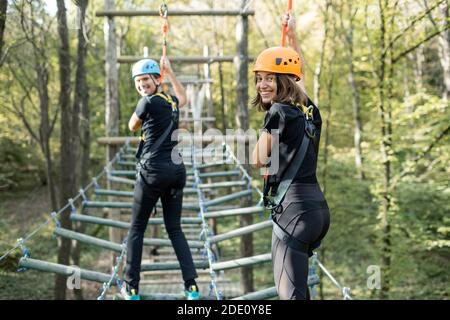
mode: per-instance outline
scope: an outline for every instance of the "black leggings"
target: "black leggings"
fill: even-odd
[[[294,249],[288,246],[273,233],[272,238],[272,257],[274,273],[274,280],[280,300],[309,300],[309,292],[307,284],[308,274],[308,262],[309,258],[312,254],[312,250],[320,245],[320,241],[324,238],[329,228],[330,218],[328,207],[318,184],[301,184],[297,183],[290,186],[282,203],[283,209],[281,213],[275,215],[276,221],[291,235],[300,242],[308,245],[309,250]]]
[[[166,163],[152,163],[148,167],[141,169],[136,181],[134,192],[134,201],[132,211],[131,225],[128,236],[125,275],[125,280],[129,287],[139,290],[139,286],[144,234],[146,229],[150,215],[159,198],[161,198],[164,223],[180,265],[184,281],[195,279],[197,275],[193,261],[191,252],[184,234],[180,223],[182,207],[183,191],[186,181],[186,171],[184,165],[175,165],[169,161]]]

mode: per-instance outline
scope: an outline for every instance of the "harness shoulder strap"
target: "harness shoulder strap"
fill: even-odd
[[[284,174],[276,190],[276,193],[273,199],[269,199],[268,195],[268,191],[270,188],[264,188],[264,198],[263,196],[264,203],[267,208],[272,210],[279,211],[281,202],[288,189],[300,167],[304,159],[309,146],[310,141],[315,139],[315,127],[312,120],[313,120],[312,114],[313,110],[313,106],[312,105],[308,107],[301,106],[301,110],[304,114],[305,132],[301,144],[294,157],[290,162],[287,169]]]
[[[170,132],[173,127],[175,121],[175,117],[173,116],[172,115],[172,120],[161,136],[151,145],[150,150],[141,157],[139,161],[143,165],[147,160],[151,158],[154,153],[168,136]],[[172,114],[178,111],[177,106],[177,105],[170,95],[167,95],[162,92],[159,92],[147,97],[149,103],[154,96],[158,96],[169,102],[172,108]],[[145,143],[145,138],[142,133],[141,137],[141,141]]]
[[[177,109],[177,105],[175,101],[173,100],[172,96],[163,92],[159,92],[155,94],[154,95],[154,96],[158,96],[162,98],[168,102],[171,106],[173,111],[175,112]]]
[[[303,137],[302,142],[295,156],[292,160],[288,168],[285,173],[283,178],[278,187],[274,200],[275,204],[278,205],[280,204],[291,183],[299,169],[305,157],[310,141],[309,135],[305,133]],[[305,120],[305,126],[306,124],[306,118]]]

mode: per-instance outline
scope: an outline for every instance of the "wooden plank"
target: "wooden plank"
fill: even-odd
[[[49,272],[58,274],[66,276],[70,276],[74,274],[75,270],[73,267],[60,264],[53,263],[45,261],[28,258],[21,258],[19,262],[19,267],[24,268],[32,269],[45,272]],[[109,282],[111,275],[106,274],[94,271],[84,269],[80,269],[80,278],[86,280],[102,283]],[[115,280],[113,280],[112,285],[116,284]]]
[[[268,254],[263,254],[249,257],[241,258],[233,260],[213,263],[212,267],[215,271],[231,269],[239,268],[270,262],[272,258],[270,253],[266,253]]]
[[[248,226],[243,227],[235,229],[229,232],[210,237],[209,239],[210,243],[216,243],[227,240],[247,234],[253,233],[254,232],[272,227],[272,221],[267,220],[265,221]]]
[[[263,207],[259,206],[254,206],[252,207],[248,207],[232,209],[213,211],[205,213],[204,216],[206,218],[215,218],[231,216],[238,215],[249,214],[262,213],[264,209]]]
[[[71,214],[71,220],[76,221],[101,225],[123,229],[129,229],[130,223],[126,222],[103,218],[87,215]],[[195,217],[181,217],[181,224],[184,225],[189,224],[198,225],[202,223],[201,218]],[[163,218],[151,218],[148,222],[149,225],[160,225],[164,224]],[[184,229],[187,226],[183,226]]]
[[[222,9],[208,10],[189,10],[175,9],[171,9],[167,11],[169,17],[176,16],[247,16],[256,14],[254,10],[226,10]],[[96,17],[125,17],[148,16],[160,16],[159,10],[100,10],[95,13]]]
[[[211,56],[207,57],[201,56],[175,56],[170,58],[170,63],[196,64],[200,64],[220,62],[233,62],[235,58],[234,56]],[[125,56],[119,56],[116,60],[120,63],[134,63],[140,60],[145,58],[149,58],[150,57],[139,56],[123,55]],[[159,61],[160,57],[151,57],[150,58],[156,61]],[[253,61],[255,57],[249,57],[247,61]]]

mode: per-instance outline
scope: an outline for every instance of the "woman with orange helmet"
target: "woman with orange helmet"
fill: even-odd
[[[273,229],[272,244],[272,256],[275,284],[280,299],[309,299],[308,280],[308,261],[328,231],[330,218],[328,206],[318,183],[316,175],[319,142],[322,122],[319,110],[307,96],[304,84],[304,61],[297,44],[294,19],[289,12],[284,19],[287,25],[286,38],[289,47],[274,47],[266,49],[258,56],[254,66],[255,80],[257,94],[251,104],[259,110],[266,112],[262,133],[253,152],[253,162],[258,167],[268,167],[265,175],[264,198],[265,205],[272,210]]]

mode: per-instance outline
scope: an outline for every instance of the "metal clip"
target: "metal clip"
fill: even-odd
[[[311,104],[307,109],[305,113],[307,121],[308,120],[314,120],[313,112],[314,108]]]
[[[52,220],[55,222],[55,225],[58,229],[61,225],[60,222],[59,222],[57,213],[56,212],[52,212],[51,215]]]

